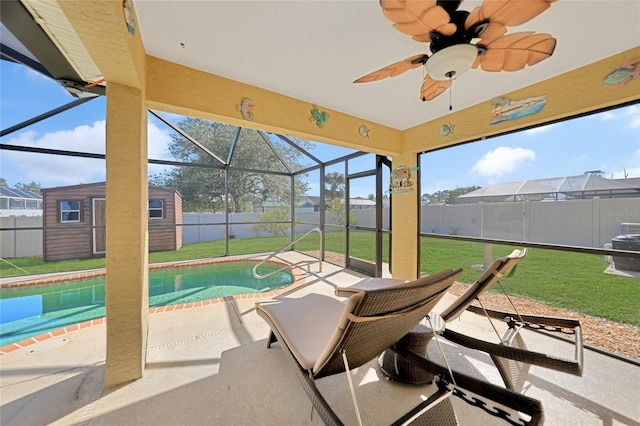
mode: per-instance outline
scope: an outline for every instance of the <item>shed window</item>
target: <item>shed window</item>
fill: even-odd
[[[62,223],[75,222],[80,222],[80,202],[76,201],[62,200],[60,203],[60,218]]]
[[[149,203],[149,219],[161,219],[164,217],[163,210],[163,201],[161,200],[150,200]]]

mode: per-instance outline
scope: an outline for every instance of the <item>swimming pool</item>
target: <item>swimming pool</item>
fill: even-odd
[[[95,278],[62,282],[51,285],[37,285],[14,288],[0,288],[0,347],[52,330],[105,316],[105,280],[103,276]],[[149,275],[149,308],[194,302],[242,294],[267,292],[274,289],[286,287],[293,283],[294,277],[289,269],[262,280],[253,278],[252,268],[256,263],[246,261],[214,262],[203,266],[150,270]],[[260,267],[258,272],[263,275],[281,268],[282,264],[266,263]]]

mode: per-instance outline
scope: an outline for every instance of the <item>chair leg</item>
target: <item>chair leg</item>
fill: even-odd
[[[530,367],[530,364],[498,356],[494,354],[489,355],[496,366],[507,388],[517,392],[522,392],[524,387],[524,383]],[[514,330],[510,328],[503,338],[503,341],[509,346],[526,350],[527,348],[525,342],[520,333],[508,333]]]
[[[270,348],[272,343],[273,343],[277,342],[277,338],[271,329],[269,335],[267,342],[267,348]]]
[[[355,411],[359,426],[363,425],[359,409],[356,398],[355,391],[352,380],[351,376],[351,372],[348,363],[346,351],[344,349],[340,349],[340,352],[342,355],[345,371],[351,393],[352,399],[354,405]]]

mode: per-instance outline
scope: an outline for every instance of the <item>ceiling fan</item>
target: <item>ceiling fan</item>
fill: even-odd
[[[533,32],[522,32],[507,34],[507,27],[523,24],[546,10],[554,0],[486,0],[471,12],[458,9],[463,0],[380,0],[384,15],[393,22],[396,29],[411,36],[416,41],[429,43],[431,55],[419,54],[395,63],[357,79],[354,83],[370,82],[399,75],[409,70],[424,66],[426,71],[420,94],[421,101],[430,101],[448,89],[454,80],[471,68],[481,67],[484,71],[516,71],[535,64],[551,56],[556,46],[556,40],[549,34],[537,34]]]

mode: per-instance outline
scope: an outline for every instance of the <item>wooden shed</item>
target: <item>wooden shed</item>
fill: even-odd
[[[105,182],[43,189],[43,255],[44,261],[53,261],[99,257],[104,256],[106,251],[105,210]],[[177,190],[163,187],[149,186],[149,252],[178,250],[182,245],[182,212],[182,197]],[[126,214],[126,206],[123,206],[123,214]]]

